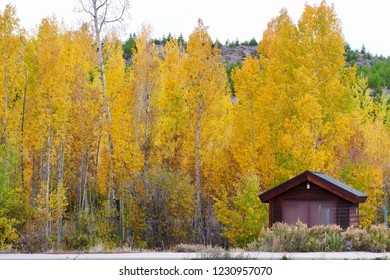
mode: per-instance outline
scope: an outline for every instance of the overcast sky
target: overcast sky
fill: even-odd
[[[126,20],[126,31],[122,38],[128,37],[130,33],[138,32],[142,23],[152,24],[154,37],[158,38],[169,33],[178,36],[182,34],[186,39],[193,30],[197,23],[197,18],[202,18],[205,24],[209,29],[209,33],[214,40],[218,39],[223,43],[228,39],[233,42],[236,38],[242,41],[254,38],[259,41],[270,20],[277,15],[283,7],[287,8],[290,15],[296,23],[303,11],[305,3],[311,4],[320,3],[321,0],[192,0],[131,0],[130,16]],[[372,0],[368,1],[358,0],[327,0],[328,4],[334,3],[337,15],[341,20],[345,39],[354,48],[360,49],[363,44],[372,54],[381,54],[385,56],[390,56],[390,40],[389,25],[390,1],[386,0]],[[78,7],[79,0],[0,0],[1,11],[8,2],[17,7],[17,14],[21,21],[22,26],[30,30],[37,26],[44,17],[56,15],[58,19],[63,19],[69,27],[78,27],[82,19],[82,14],[73,11]]]

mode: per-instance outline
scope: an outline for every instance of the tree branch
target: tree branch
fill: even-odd
[[[96,30],[99,34],[102,30],[104,25],[107,23],[121,22],[127,9],[129,6],[129,0],[116,1],[120,3],[115,4],[110,0],[100,0],[102,1],[94,0],[79,0],[82,8],[80,11],[83,11],[90,15],[93,19],[97,20]],[[90,3],[93,7],[88,7],[84,2]],[[113,17],[113,19],[107,19],[107,17]]]
[[[101,31],[103,26],[106,22],[106,18],[108,9],[108,7],[106,4],[104,14],[101,21],[99,28],[99,32]]]
[[[102,4],[98,6],[96,10],[98,11],[98,10],[107,4],[108,0],[105,0]],[[106,8],[107,10],[107,5]]]
[[[120,16],[119,16],[116,18],[112,20],[106,20],[106,23],[111,23],[120,21],[122,19],[128,5],[127,3],[129,2],[125,0],[122,5],[122,8]]]
[[[80,4],[81,4],[84,11],[89,14],[93,17],[94,17],[94,15],[91,11],[87,10],[85,6],[84,5],[83,1],[81,0],[79,0]]]

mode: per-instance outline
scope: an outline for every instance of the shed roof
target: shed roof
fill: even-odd
[[[332,178],[325,174],[320,172],[306,171],[297,176],[267,191],[259,195],[260,198],[263,203],[268,203],[270,199],[271,199],[302,183],[308,181],[312,183],[317,185],[322,188],[353,203],[362,203],[366,201],[367,195],[333,178]]]

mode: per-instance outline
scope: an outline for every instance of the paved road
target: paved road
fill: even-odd
[[[351,260],[362,259],[383,259],[390,260],[390,252],[383,253],[361,252],[326,252],[304,253],[284,253],[262,252],[244,252],[240,253],[236,252],[222,253],[192,253],[147,252],[143,253],[96,253],[74,254],[0,254],[0,260],[180,260],[203,259],[226,259],[227,256],[231,259],[247,259],[270,260],[290,259],[299,260],[342,260],[347,259]]]

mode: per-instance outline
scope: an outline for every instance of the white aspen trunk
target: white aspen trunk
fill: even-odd
[[[96,205],[97,191],[97,178],[98,174],[99,160],[100,144],[101,136],[99,135],[97,146],[96,156],[95,163],[94,181],[93,186],[93,201],[91,204],[91,209],[92,213],[94,213],[94,209],[98,206]]]
[[[125,239],[125,233],[124,216],[124,208],[123,199],[124,201],[123,193],[123,189],[122,182],[121,182],[120,199],[120,219],[121,237],[121,243],[123,246]]]
[[[88,208],[88,193],[87,189],[88,177],[89,161],[89,157],[87,154],[86,160],[86,164],[83,175],[84,179],[83,186],[83,191],[82,204],[82,208],[83,210]]]
[[[49,211],[49,203],[50,187],[51,167],[50,160],[51,156],[51,151],[52,133],[51,129],[50,127],[50,132],[48,137],[47,138],[46,152],[47,154],[46,173],[46,211],[48,215],[50,214]],[[48,219],[46,223],[46,226],[45,237],[48,238],[50,233],[50,220]]]
[[[23,97],[22,111],[21,126],[21,140],[20,144],[21,148],[21,178],[22,188],[24,191],[25,187],[24,172],[25,168],[24,157],[24,141],[23,143],[24,135],[24,131],[25,115],[26,95],[27,95],[28,75],[28,70],[26,67],[25,72],[25,81]]]
[[[203,223],[202,210],[201,191],[201,187],[200,164],[200,142],[201,130],[200,132],[201,124],[201,105],[198,103],[196,119],[195,140],[195,178],[196,200],[197,223],[197,225],[200,237],[200,241],[205,244],[206,239],[205,235],[205,231]]]
[[[7,90],[8,85],[9,73],[8,64],[8,60],[6,63],[5,72],[4,91],[5,100],[4,105],[4,144],[7,144],[8,138],[8,98],[9,100],[8,92],[8,88]],[[5,158],[5,164],[7,161],[7,155]],[[5,167],[7,168],[6,164]]]
[[[57,192],[59,195],[59,199],[58,208],[62,207],[62,202],[63,204],[62,198],[63,184],[64,164],[64,145],[62,144],[62,140],[60,140],[60,153],[59,162],[58,173],[57,188]],[[62,237],[62,221],[63,223],[62,216],[61,209],[58,209],[58,212],[61,213],[61,214],[58,218],[57,235],[57,251],[61,251]]]
[[[9,186],[10,185],[10,181],[9,158],[9,150],[7,146],[8,140],[8,89],[7,91],[8,83],[8,75],[9,77],[8,68],[8,60],[6,63],[5,71],[4,92],[5,97],[4,102],[4,128],[3,143],[5,148],[4,153],[3,159],[3,164],[6,176],[5,177],[5,185]],[[1,144],[1,140],[0,138],[0,142]]]
[[[44,175],[44,152],[42,147],[40,150],[39,168],[39,182],[43,182],[45,180]]]
[[[82,209],[82,190],[84,175],[85,156],[85,151],[83,149],[82,155],[80,167],[80,176],[78,184],[78,202],[77,200],[79,212],[81,213]]]
[[[33,205],[35,194],[35,182],[34,177],[35,179],[35,156],[33,152],[32,157],[32,164],[31,181],[31,189],[32,187],[30,201],[31,205]]]
[[[105,72],[103,56],[102,50],[101,31],[102,25],[104,23],[99,23],[97,1],[93,1],[94,16],[94,22],[95,32],[98,49],[98,57],[100,77],[102,86],[102,92],[103,104],[105,112],[105,116],[109,125],[111,125],[111,116],[109,104],[106,95],[106,87]],[[114,181],[113,166],[113,142],[112,137],[110,133],[108,133],[109,156],[110,162],[109,166],[110,166],[109,174],[108,195],[108,210],[110,210],[111,200],[111,194]]]
[[[150,143],[149,126],[150,120],[149,103],[149,99],[150,95],[149,94],[147,76],[143,78],[147,80],[144,82],[143,91],[144,100],[145,108],[145,133],[144,154],[144,181],[147,193],[148,194],[150,190],[149,185],[149,165]]]
[[[255,150],[255,130],[253,126],[254,126],[253,119],[251,123],[252,128],[251,133],[251,153],[252,173],[254,170],[255,160],[254,156]],[[250,108],[251,116],[253,116],[254,112],[253,105],[253,101],[251,98],[250,103]]]

